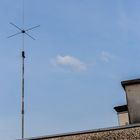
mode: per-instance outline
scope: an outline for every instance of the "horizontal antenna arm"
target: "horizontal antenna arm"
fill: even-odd
[[[19,32],[10,36],[7,37],[10,38],[19,34],[21,34],[21,32]]]
[[[32,27],[25,30],[26,31],[28,31],[34,29],[38,27],[40,27],[40,25],[37,26],[33,27]]]
[[[34,40],[36,39],[32,37],[32,36],[25,32],[25,34]]]
[[[12,25],[18,29],[22,31],[23,30],[14,24],[10,22],[11,26]]]

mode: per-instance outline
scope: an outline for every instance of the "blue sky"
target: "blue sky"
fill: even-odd
[[[28,137],[83,130],[107,127],[118,125],[117,115],[113,109],[114,106],[121,105],[126,103],[125,94],[120,82],[128,79],[139,78],[140,70],[139,61],[140,57],[139,53],[140,49],[140,8],[139,10],[140,1],[136,0],[105,0],[35,0],[25,0],[25,28],[35,26],[39,24],[41,27],[33,31],[28,32],[37,39],[34,41],[27,37],[25,39],[25,49],[26,53],[25,66],[25,126],[25,136]],[[21,60],[22,38],[20,35],[13,38],[7,39],[7,36],[17,32],[17,29],[10,25],[9,22],[12,22],[22,28],[22,0],[0,0],[0,15],[1,19],[0,26],[0,90],[0,139],[6,140],[20,138],[21,136]]]

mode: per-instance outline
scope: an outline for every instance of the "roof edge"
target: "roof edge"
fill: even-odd
[[[136,124],[133,124],[122,126],[111,127],[107,128],[103,128],[90,130],[80,131],[68,133],[56,134],[52,135],[48,135],[44,136],[34,137],[22,139],[16,139],[19,140],[30,140],[45,139],[54,138],[68,136],[77,135],[90,133],[94,133],[106,131],[112,131],[116,130],[125,129],[131,128],[140,127],[140,123]]]
[[[121,82],[122,87],[125,89],[125,86],[128,85],[140,84],[140,77],[139,79],[135,79],[122,81]]]
[[[122,105],[120,106],[115,106],[114,109],[117,113],[119,113],[123,112],[128,111],[128,106],[126,105]]]

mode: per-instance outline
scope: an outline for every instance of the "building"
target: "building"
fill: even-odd
[[[128,109],[127,105],[121,105],[123,106],[118,106],[114,107],[115,111],[117,112],[118,118],[118,122],[120,126],[124,125],[128,125],[129,123]]]
[[[127,105],[117,106],[113,108],[116,110],[118,116],[119,126],[110,128],[99,129],[93,130],[84,131],[69,133],[54,135],[37,137],[27,138],[23,140],[139,140],[140,138],[140,109],[139,111],[140,105],[140,79],[136,79],[132,80],[122,81],[121,83],[126,93]]]
[[[126,95],[127,102],[128,108],[128,112],[130,124],[139,123],[140,123],[140,79],[136,79],[132,80],[122,81],[121,83],[125,91]]]

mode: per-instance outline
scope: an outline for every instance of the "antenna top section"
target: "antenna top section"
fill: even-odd
[[[26,35],[34,40],[36,39],[33,37],[28,33],[27,32],[34,29],[38,27],[40,27],[40,25],[39,25],[32,27],[31,27],[27,29],[26,30],[19,27],[13,23],[10,23],[10,24],[19,30],[21,31],[19,32],[18,32],[12,35],[8,36],[8,38],[10,38],[20,34],[26,34]]]

